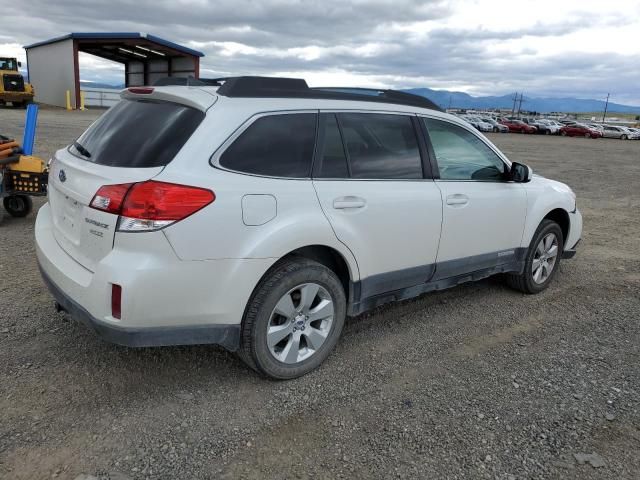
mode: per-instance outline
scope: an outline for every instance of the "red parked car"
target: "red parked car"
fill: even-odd
[[[572,123],[565,126],[560,129],[560,135],[565,136],[583,136],[587,138],[600,138],[604,135],[600,131],[583,124],[577,123]]]
[[[537,132],[537,128],[535,126],[529,125],[524,122],[520,120],[511,120],[504,118],[500,120],[500,123],[508,127],[510,132],[521,133],[527,133],[532,134]]]

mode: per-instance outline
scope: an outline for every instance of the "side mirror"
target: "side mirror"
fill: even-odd
[[[513,162],[509,174],[511,182],[512,181],[520,183],[526,183],[531,181],[533,174],[533,170],[529,166],[517,162]]]
[[[18,67],[22,67],[22,64],[19,60],[17,63]]]

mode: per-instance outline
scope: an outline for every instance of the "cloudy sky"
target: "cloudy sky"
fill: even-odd
[[[27,0],[12,2],[3,0],[0,56],[13,55],[26,58],[21,46],[74,31],[144,31],[202,51],[207,55],[201,60],[201,77],[252,74],[301,76],[314,86],[426,87],[462,91],[475,95],[500,95],[522,90],[529,96],[570,96],[603,99],[609,91],[613,102],[640,105],[640,0],[538,0],[534,1],[470,0],[431,1],[335,0],[308,1],[282,0],[83,0]],[[81,54],[81,78],[118,84],[124,82],[121,66]]]

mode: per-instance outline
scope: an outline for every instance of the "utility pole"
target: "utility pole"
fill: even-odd
[[[452,97],[450,94],[449,99],[448,110],[452,109],[451,108],[452,101]]]
[[[514,97],[511,99],[513,100],[512,115],[516,114],[515,113],[515,110],[516,104],[518,97],[518,92],[516,92]]]
[[[523,101],[523,93],[521,93],[519,102],[517,114],[519,118],[520,115],[521,108]]]
[[[609,92],[607,95],[604,112],[603,114],[602,123],[604,123],[608,107],[608,103],[610,94]]]

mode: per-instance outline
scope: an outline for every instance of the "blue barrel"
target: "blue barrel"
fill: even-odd
[[[24,135],[22,145],[23,155],[32,155],[34,147],[36,131],[38,111],[38,105],[34,104],[29,104],[27,107]]]

